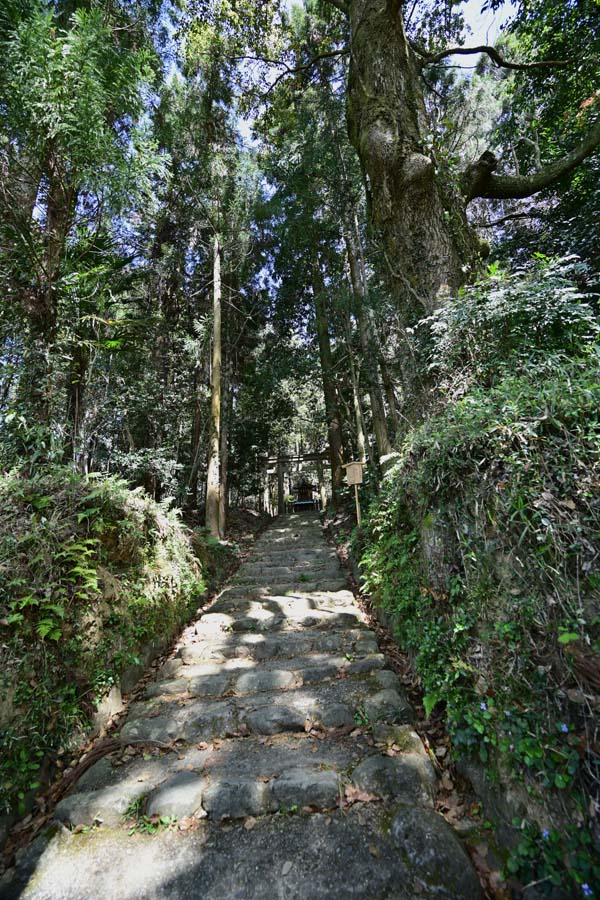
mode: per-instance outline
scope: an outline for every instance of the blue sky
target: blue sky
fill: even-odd
[[[484,43],[492,44],[496,40],[502,26],[516,10],[516,5],[512,2],[507,2],[496,12],[489,10],[481,14],[481,8],[484,0],[469,0],[463,7],[464,18],[472,31],[472,35],[467,40],[467,45],[478,45]]]

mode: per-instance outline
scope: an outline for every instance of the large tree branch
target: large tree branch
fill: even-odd
[[[411,45],[417,54],[422,57],[420,64],[420,68],[437,63],[450,56],[459,55],[487,54],[496,66],[514,70],[526,70],[550,67],[564,67],[570,65],[573,60],[540,60],[527,63],[520,63],[506,60],[495,47],[488,45],[482,45],[470,48],[464,47],[451,47],[434,54],[430,54],[412,43]]]
[[[463,176],[463,188],[465,197],[468,202],[477,197],[492,199],[518,199],[528,197],[550,186],[562,177],[574,170],[579,164],[593,153],[600,144],[600,117],[592,127],[580,144],[560,159],[546,166],[532,175],[495,175],[494,171],[499,163],[492,152],[486,151],[478,161],[468,167]]]

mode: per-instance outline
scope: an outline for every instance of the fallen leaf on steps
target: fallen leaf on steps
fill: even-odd
[[[380,799],[375,795],[371,794],[352,785],[348,785],[345,790],[345,797],[346,803],[351,804],[358,802],[370,802]]]

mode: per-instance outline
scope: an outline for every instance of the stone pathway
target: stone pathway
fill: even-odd
[[[437,776],[412,724],[412,711],[347,585],[336,556],[324,540],[316,514],[282,517],[258,539],[253,553],[207,613],[195,624],[195,633],[161,669],[142,701],[132,704],[121,734],[125,749],[94,764],[56,808],[57,834],[37,840],[21,859],[16,879],[0,895],[39,900],[190,898],[217,900],[266,898],[375,898],[469,900],[482,897],[478,880],[455,833],[432,808]]]

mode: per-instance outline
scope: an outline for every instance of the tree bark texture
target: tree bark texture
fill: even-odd
[[[358,236],[347,232],[345,238],[352,288],[355,301],[357,320],[363,360],[363,370],[365,374],[370,401],[373,426],[379,457],[389,454],[393,448],[388,434],[383,397],[378,375],[377,363],[379,352],[376,344],[373,323],[367,303],[366,273],[362,264],[360,249],[357,243]]]
[[[219,505],[219,532],[221,537],[225,537],[228,506],[228,469],[229,447],[229,434],[232,410],[232,399],[230,369],[226,364],[223,368],[222,385],[222,393],[223,397],[220,438],[220,482]]]
[[[334,369],[329,332],[323,280],[318,264],[314,265],[313,291],[315,308],[316,327],[319,349],[328,432],[328,436],[332,478],[332,497],[335,502],[343,481],[343,453],[342,422],[337,397]]]
[[[221,535],[219,527],[220,481],[221,386],[221,364],[222,346],[221,323],[221,253],[219,237],[215,234],[213,242],[213,338],[211,380],[211,405],[206,497],[206,525],[212,536],[218,539]]]
[[[402,5],[384,0],[351,0],[349,7],[351,46],[348,93],[348,119],[350,139],[357,151],[364,173],[372,225],[380,233],[395,292],[406,326],[439,307],[466,279],[475,262],[478,241],[467,223],[464,200],[459,191],[438,175],[436,163],[426,141],[429,129],[417,62],[407,40],[402,20]]]

